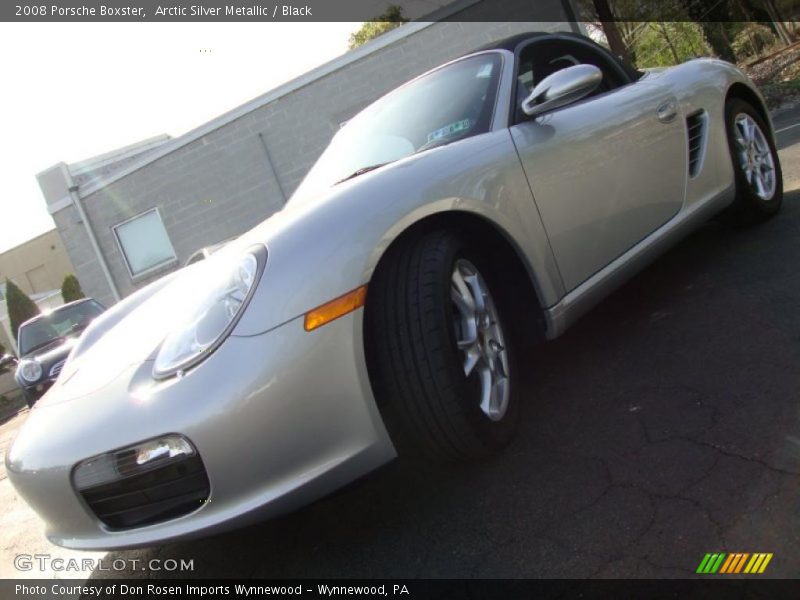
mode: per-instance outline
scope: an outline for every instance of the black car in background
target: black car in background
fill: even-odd
[[[39,315],[25,322],[19,327],[18,336],[19,361],[15,374],[16,381],[23,390],[26,401],[30,407],[42,396],[56,380],[72,348],[81,334],[95,318],[105,311],[105,307],[95,300],[88,298],[66,304],[46,314]]]

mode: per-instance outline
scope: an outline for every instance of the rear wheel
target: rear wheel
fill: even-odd
[[[492,268],[482,256],[449,231],[436,231],[425,234],[398,248],[392,249],[371,283],[366,311],[368,364],[377,399],[392,437],[402,455],[422,453],[451,458],[472,458],[486,456],[503,448],[512,438],[518,418],[517,386],[512,345],[504,319],[507,304],[503,288],[492,276]]]
[[[776,214],[781,207],[783,192],[781,167],[777,151],[769,133],[770,129],[755,109],[748,103],[738,98],[731,98],[726,105],[726,119],[729,144],[735,177],[736,198],[729,212],[739,223],[749,223],[762,221]]]

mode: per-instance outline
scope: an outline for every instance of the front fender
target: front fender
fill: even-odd
[[[234,335],[254,335],[267,331],[295,318],[313,308],[368,282],[382,255],[394,239],[414,223],[434,214],[457,210],[478,215],[495,225],[517,248],[535,282],[542,306],[555,304],[564,291],[546,235],[508,131],[504,129],[474,137],[402,160],[334,187],[326,198],[294,206],[291,201],[286,209],[243,237],[241,244],[266,243],[268,250],[267,266],[250,305],[235,329]]]

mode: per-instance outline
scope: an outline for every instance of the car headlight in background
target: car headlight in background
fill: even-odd
[[[19,365],[19,372],[22,379],[29,383],[35,383],[41,378],[43,373],[41,364],[38,361],[29,359],[23,359]]]
[[[211,265],[213,258],[207,262],[209,281],[204,282],[203,291],[195,297],[186,299],[185,317],[167,336],[161,345],[155,360],[153,375],[160,380],[197,364],[213,352],[231,331],[238,321],[255,289],[266,261],[266,248],[258,246],[232,260],[223,260]]]

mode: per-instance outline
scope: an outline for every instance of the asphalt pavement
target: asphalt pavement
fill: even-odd
[[[773,552],[765,577],[800,576],[800,195],[800,111],[796,109],[775,117],[787,190],[782,214],[767,223],[743,230],[710,222],[602,303],[560,339],[526,355],[525,403],[518,437],[503,455],[480,463],[439,468],[414,466],[396,462],[331,496],[288,516],[213,538],[108,554],[106,560],[118,558],[194,560],[193,577],[416,577],[692,577],[706,552]],[[127,570],[113,576],[156,576]],[[24,551],[22,539],[13,551]]]

